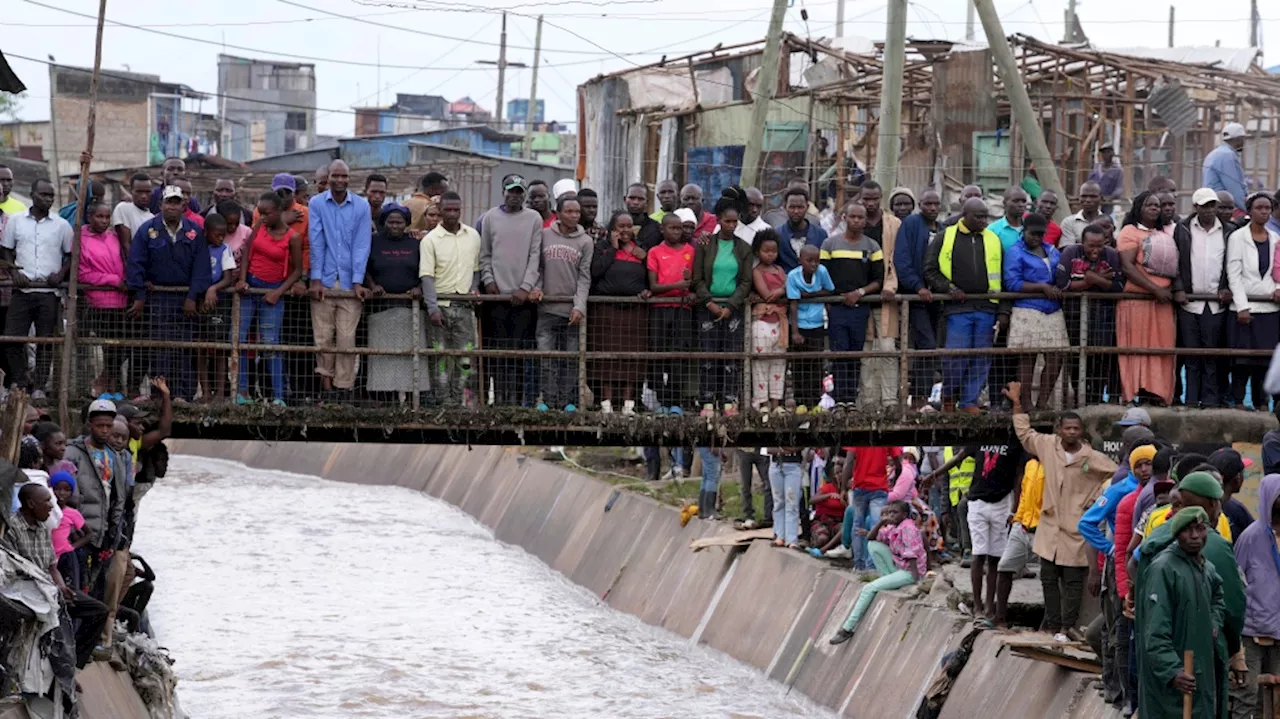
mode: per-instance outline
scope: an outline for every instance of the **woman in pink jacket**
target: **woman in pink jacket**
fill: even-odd
[[[79,282],[86,287],[113,287],[118,289],[94,289],[84,291],[89,311],[86,318],[90,333],[101,338],[125,338],[127,295],[125,287],[125,263],[118,236],[111,228],[111,208],[103,202],[89,207],[88,223],[81,230],[81,252],[79,264]],[[126,348],[115,345],[103,345],[103,371],[94,383],[94,394],[109,393],[116,399],[124,399],[117,391],[124,361],[131,358]]]

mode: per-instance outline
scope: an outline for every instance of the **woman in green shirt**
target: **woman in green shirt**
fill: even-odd
[[[714,211],[720,225],[712,235],[699,243],[695,249],[693,284],[696,296],[695,309],[696,331],[701,352],[744,352],[743,307],[751,284],[752,258],[751,245],[736,235],[739,219],[745,208],[745,193],[736,187],[726,188]],[[741,383],[741,360],[718,361],[704,358],[700,363],[700,398],[703,416],[713,415],[721,403],[726,416],[735,414]]]

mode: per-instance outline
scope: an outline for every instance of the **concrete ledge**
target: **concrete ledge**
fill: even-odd
[[[964,617],[915,597],[915,587],[878,595],[852,641],[835,648],[826,643],[850,612],[861,587],[855,577],[809,556],[757,542],[744,549],[713,548],[694,554],[688,547],[692,539],[732,531],[725,523],[694,520],[681,528],[677,510],[623,490],[605,510],[616,490],[612,485],[496,447],[432,446],[296,443],[267,444],[176,440],[173,452],[242,461],[252,466],[311,474],[338,481],[406,486],[453,503],[491,528],[499,539],[522,547],[617,609],[732,656],[846,717],[910,718],[914,715],[945,654],[955,649],[970,627]],[[942,719],[1114,719],[1120,715],[1089,688],[1090,676],[1006,654],[996,634],[979,636],[971,660],[959,676],[943,711]]]

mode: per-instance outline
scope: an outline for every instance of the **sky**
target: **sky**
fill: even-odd
[[[502,9],[508,10],[508,61],[532,64],[537,14],[545,15],[537,95],[546,101],[547,119],[576,127],[576,86],[590,78],[685,53],[764,38],[771,8],[770,0],[542,0],[498,0],[483,4],[436,4],[423,0],[223,0],[217,3],[157,3],[152,0],[108,0],[102,68],[147,73],[209,93],[216,92],[218,53],[316,64],[318,133],[343,136],[354,134],[354,107],[393,103],[397,92],[442,95],[452,101],[467,95],[492,111],[496,97],[497,71],[476,61],[497,59]],[[92,67],[97,0],[8,0],[0,48],[29,89],[18,112],[19,119],[40,120],[49,117],[48,70],[43,62],[51,53],[59,64]],[[1176,7],[1175,42],[1180,45],[1248,46],[1250,0],[1221,0],[1209,6],[1188,0],[1126,0],[1122,3],[1080,0],[1076,9],[1090,41],[1100,47],[1166,46],[1170,5]],[[1007,34],[1020,33],[1055,42],[1062,39],[1065,0],[994,0]],[[965,0],[919,0],[908,5],[908,38],[960,40],[965,34]],[[784,29],[801,36],[830,37],[835,33],[837,0],[791,0]],[[884,0],[847,0],[845,35],[883,39],[887,9]],[[1280,63],[1280,12],[1270,3],[1262,3],[1263,49],[1269,36],[1276,39],[1277,52],[1268,54],[1266,65]],[[508,68],[505,98],[528,97],[531,74],[529,69]],[[217,112],[212,98],[201,109]]]

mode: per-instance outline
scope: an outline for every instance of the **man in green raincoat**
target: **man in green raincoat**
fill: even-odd
[[[1192,697],[1192,716],[1196,719],[1218,719],[1220,702],[1225,699],[1225,683],[1218,680],[1219,664],[1226,665],[1217,656],[1217,641],[1223,618],[1222,579],[1201,553],[1210,534],[1208,514],[1201,507],[1185,507],[1168,522],[1176,542],[1158,554],[1146,569],[1137,603],[1143,610],[1139,619],[1139,710],[1143,719],[1176,719],[1181,716],[1185,694]],[[1184,654],[1187,650],[1193,652],[1193,670],[1189,673],[1184,670]]]
[[[1199,554],[1213,567],[1221,581],[1223,608],[1221,620],[1215,632],[1214,653],[1204,655],[1215,671],[1208,676],[1216,689],[1217,707],[1212,717],[1226,719],[1229,713],[1227,702],[1228,660],[1239,650],[1246,605],[1244,587],[1231,543],[1214,531],[1221,509],[1222,485],[1208,472],[1192,472],[1180,482],[1174,504],[1175,513],[1187,508],[1199,508],[1204,511],[1211,527]],[[1144,640],[1149,634],[1145,613],[1152,591],[1144,588],[1152,562],[1166,550],[1172,551],[1177,540],[1171,520],[1156,528],[1143,542],[1138,551],[1139,561],[1132,575],[1137,577],[1134,594],[1139,680],[1141,684],[1148,673],[1144,655]],[[1196,661],[1200,667],[1201,655],[1197,650]]]

